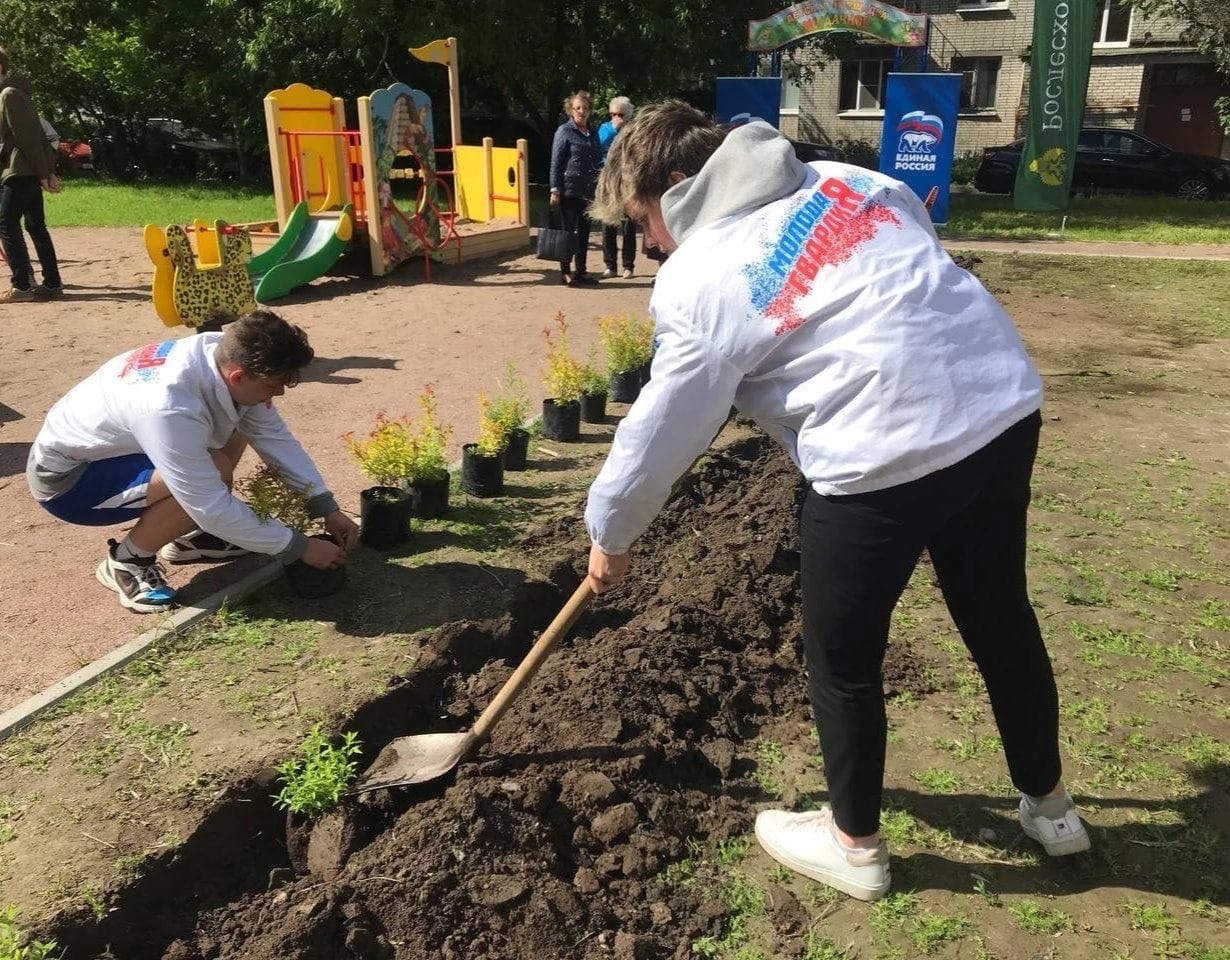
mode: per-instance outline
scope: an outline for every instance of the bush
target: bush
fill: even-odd
[[[599,319],[600,334],[607,353],[609,371],[614,375],[638,369],[651,359],[653,347],[653,320],[647,317],[638,317],[632,314],[603,317]]]
[[[859,140],[839,140],[835,143],[845,154],[847,163],[873,170],[879,170],[879,147],[870,141],[858,139]]]
[[[507,444],[510,430],[505,423],[493,416],[492,405],[485,394],[480,394],[478,400],[480,411],[479,429],[475,447],[476,454],[485,457],[497,457]]]
[[[343,439],[350,453],[359,465],[361,471],[379,486],[394,487],[399,486],[413,470],[417,456],[417,449],[410,436],[407,419],[392,420],[382,412],[376,415],[375,425],[366,438],[356,440],[352,431],[344,435]]]
[[[419,418],[413,424],[410,434],[415,453],[413,462],[405,476],[410,485],[438,482],[448,476],[447,447],[452,431],[439,420],[436,397],[433,384],[427,384],[419,398],[421,411]]]
[[[547,364],[544,379],[544,383],[550,394],[557,404],[564,404],[578,401],[582,393],[582,365],[569,352],[567,324],[563,312],[556,314],[554,333],[549,327],[543,330],[547,344]]]
[[[298,756],[276,767],[285,785],[274,797],[275,806],[315,818],[335,807],[357,774],[357,764],[354,759],[361,751],[355,731],[344,733],[340,747],[334,747],[318,723],[310,731],[300,747]]]
[[[236,494],[247,503],[262,523],[278,520],[293,530],[304,533],[311,527],[313,520],[308,507],[308,498],[305,492],[295,487],[273,468],[265,464],[251,475],[235,483]]]
[[[0,909],[0,960],[48,960],[57,953],[55,941],[46,942],[33,940],[23,943],[24,935],[16,924],[17,908],[11,904]]]
[[[951,182],[955,184],[972,185],[974,181],[974,177],[981,160],[981,152],[969,151],[953,159],[951,175]]]
[[[525,382],[520,376],[514,364],[509,362],[499,383],[499,392],[491,403],[486,415],[503,429],[506,436],[511,434],[513,430],[524,428],[529,412],[529,404]]]

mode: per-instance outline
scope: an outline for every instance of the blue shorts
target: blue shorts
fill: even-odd
[[[139,518],[146,508],[148,488],[155,467],[145,454],[133,454],[92,462],[71,488],[53,499],[40,502],[44,509],[59,519],[75,525],[107,526],[128,522]]]

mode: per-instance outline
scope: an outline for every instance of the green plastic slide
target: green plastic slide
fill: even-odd
[[[343,253],[352,235],[352,206],[348,204],[340,210],[310,215],[306,203],[300,203],[294,208],[279,239],[270,249],[255,257],[248,263],[248,272],[255,286],[255,300],[265,304],[285,296],[299,286],[311,282],[325,273]]]

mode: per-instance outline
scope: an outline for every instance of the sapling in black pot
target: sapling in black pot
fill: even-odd
[[[365,438],[355,438],[353,433],[345,434],[343,439],[361,471],[377,484],[360,492],[360,538],[366,545],[379,548],[389,548],[409,538],[410,532],[411,495],[405,487],[406,478],[415,461],[415,447],[405,418],[395,420],[380,412],[373,428]]]
[[[645,378],[643,370],[652,355],[653,343],[653,324],[650,318],[625,314],[604,317],[599,319],[599,329],[607,354],[611,392],[610,399],[615,402],[630,403],[636,401]]]
[[[505,436],[503,465],[505,471],[520,471],[526,469],[528,450],[529,432],[524,425],[529,411],[529,404],[525,382],[510,361],[499,384],[499,391],[492,401],[486,416],[497,424]]]
[[[447,458],[447,453],[451,430],[439,418],[434,387],[429,383],[419,397],[421,413],[411,426],[411,438],[414,448],[414,460],[406,476],[406,483],[412,498],[412,515],[422,519],[430,519],[444,516],[449,504],[450,477]]]
[[[549,439],[563,442],[576,441],[580,434],[580,400],[582,392],[582,364],[569,354],[567,323],[562,312],[557,314],[555,321],[556,329],[554,334],[549,328],[543,331],[547,342],[547,361],[544,382],[551,395],[543,401],[542,434]]]
[[[478,438],[476,442],[463,445],[461,487],[465,492],[478,497],[498,496],[503,491],[503,459],[506,437],[502,424],[490,416],[491,405],[485,395],[480,395],[479,402],[481,411]]]
[[[580,400],[580,418],[583,423],[598,424],[604,423],[608,394],[608,379],[592,352],[582,370],[582,392]]]
[[[273,468],[266,465],[247,477],[235,483],[236,492],[249,506],[262,522],[278,521],[293,530],[306,535],[335,542],[328,533],[310,531],[318,528],[319,519],[311,516],[306,493],[292,485]],[[299,559],[285,565],[284,570],[292,592],[301,598],[312,599],[328,596],[344,588],[347,580],[345,566],[326,569],[315,568]]]

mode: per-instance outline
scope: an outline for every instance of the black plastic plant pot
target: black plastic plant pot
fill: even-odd
[[[642,382],[642,375],[641,368],[610,374],[610,399],[615,402],[632,404],[638,398]]]
[[[392,547],[408,539],[410,535],[410,519],[413,503],[410,491],[388,486],[377,486],[361,490],[360,495],[360,539],[365,545],[376,548],[387,548]]]
[[[580,417],[582,422],[592,424],[600,424],[605,422],[607,399],[607,393],[582,394],[580,405]]]
[[[515,428],[509,435],[503,454],[505,471],[522,471],[526,469],[529,440],[529,432],[522,428]]]
[[[284,570],[292,593],[301,599],[317,599],[329,596],[345,588],[347,581],[347,572],[345,567],[338,567],[330,569],[319,569],[312,567],[299,559],[285,566]],[[321,539],[334,542],[332,537],[327,534],[315,534],[311,539]]]
[[[503,454],[492,456],[479,455],[475,444],[465,444],[463,450],[461,477],[461,487],[466,493],[479,497],[490,497],[497,496],[502,492],[504,483],[503,479],[504,465]]]
[[[420,481],[409,485],[408,489],[411,495],[412,502],[411,515],[423,519],[433,519],[443,516],[449,505],[450,477],[446,474],[441,478],[431,481]]]
[[[549,439],[562,442],[571,442],[580,438],[580,401],[572,401],[565,403],[558,403],[553,399],[543,400],[542,429],[543,436]]]
[[[639,368],[642,387],[649,382],[651,378],[652,364],[652,358]]]

